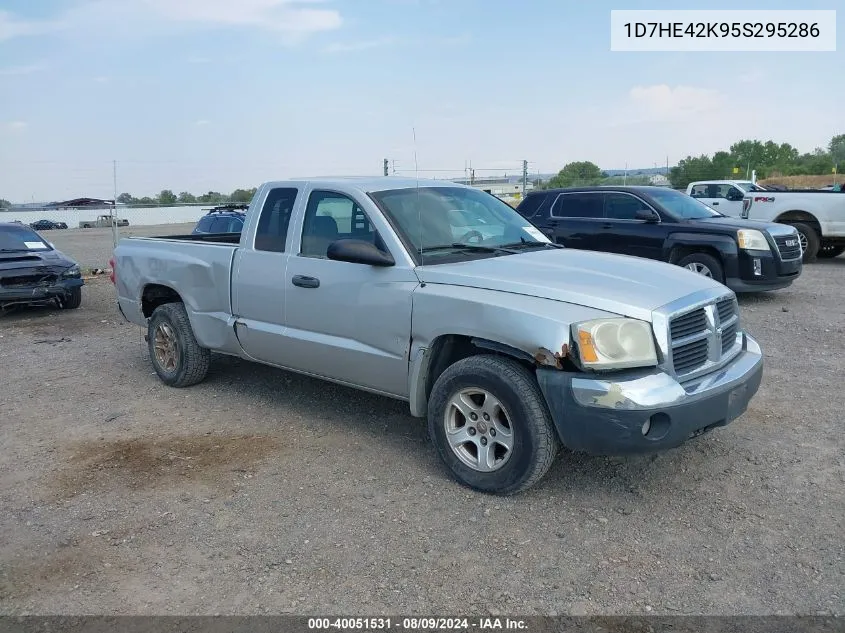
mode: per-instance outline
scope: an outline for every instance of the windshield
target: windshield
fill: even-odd
[[[507,204],[494,196],[472,188],[456,187],[420,187],[372,192],[372,197],[391,220],[421,261],[430,257],[497,255],[506,253],[494,250],[498,247],[545,248],[550,240]]]
[[[712,217],[719,217],[723,215],[698,200],[684,193],[669,189],[662,189],[660,190],[650,191],[649,195],[660,205],[671,214],[677,218],[682,219],[698,219]]]
[[[0,252],[37,251],[50,250],[50,246],[34,231],[28,227],[16,225],[0,225]]]

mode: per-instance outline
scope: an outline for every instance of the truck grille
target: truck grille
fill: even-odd
[[[792,260],[800,258],[802,254],[801,251],[800,242],[797,235],[795,236],[776,236],[775,241],[782,260]]]
[[[671,367],[676,375],[684,376],[719,363],[732,353],[739,328],[739,320],[736,300],[732,297],[725,297],[708,305],[674,317],[669,322],[671,349]]]
[[[41,275],[23,275],[6,277],[0,280],[0,285],[6,288],[18,288],[41,287],[45,287],[55,284],[58,278],[55,274],[43,274]]]

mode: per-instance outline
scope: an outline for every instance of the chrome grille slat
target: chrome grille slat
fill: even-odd
[[[720,364],[734,351],[739,325],[738,305],[734,296],[714,298],[705,305],[671,317],[668,322],[669,336],[669,367],[679,377],[689,376]]]
[[[775,236],[774,239],[779,253],[782,260],[792,260],[800,258],[802,254],[801,251],[800,242],[796,236]],[[797,243],[793,246],[788,246],[785,242],[794,240]]]

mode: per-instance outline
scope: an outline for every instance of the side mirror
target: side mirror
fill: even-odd
[[[660,219],[658,215],[652,211],[647,209],[641,209],[635,214],[635,219],[644,221],[652,223],[657,223]]]
[[[395,266],[395,260],[390,254],[380,250],[372,243],[367,241],[355,239],[341,239],[335,241],[330,244],[327,250],[327,256],[330,260],[384,267]]]

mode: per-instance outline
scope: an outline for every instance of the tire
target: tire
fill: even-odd
[[[799,238],[802,243],[802,248],[806,245],[802,259],[803,263],[809,263],[815,261],[818,256],[820,248],[820,237],[813,227],[807,224],[798,222],[790,222],[789,224],[795,228],[799,233]]]
[[[512,359],[489,355],[467,357],[448,367],[434,384],[429,400],[428,415],[428,432],[440,458],[456,480],[466,486],[482,492],[503,495],[518,493],[536,484],[548,471],[561,447],[548,408],[535,378],[527,369]],[[463,392],[474,394],[464,399],[464,410],[469,411],[468,401],[475,407],[471,413],[480,416],[474,421],[457,412],[451,401]],[[482,441],[493,456],[493,464],[488,464],[486,472],[478,466]],[[447,428],[463,435],[465,441],[453,449],[448,438]],[[490,411],[502,413],[497,421],[483,418]],[[508,439],[510,450],[501,441]],[[474,449],[476,465],[471,465]]]
[[[689,269],[693,272],[707,276],[712,278],[719,283],[724,283],[725,280],[723,267],[720,261],[715,257],[706,253],[698,252],[686,256],[677,262],[677,265]]]
[[[148,323],[148,345],[151,362],[160,379],[169,386],[179,388],[191,386],[200,382],[206,377],[210,364],[211,354],[209,350],[200,346],[195,339],[183,302],[162,304],[155,309]]]
[[[831,259],[837,257],[845,252],[845,245],[822,245],[817,253],[817,257],[821,259]]]
[[[82,287],[77,287],[72,289],[65,299],[63,299],[62,304],[62,309],[76,309],[80,307],[82,300]]]

